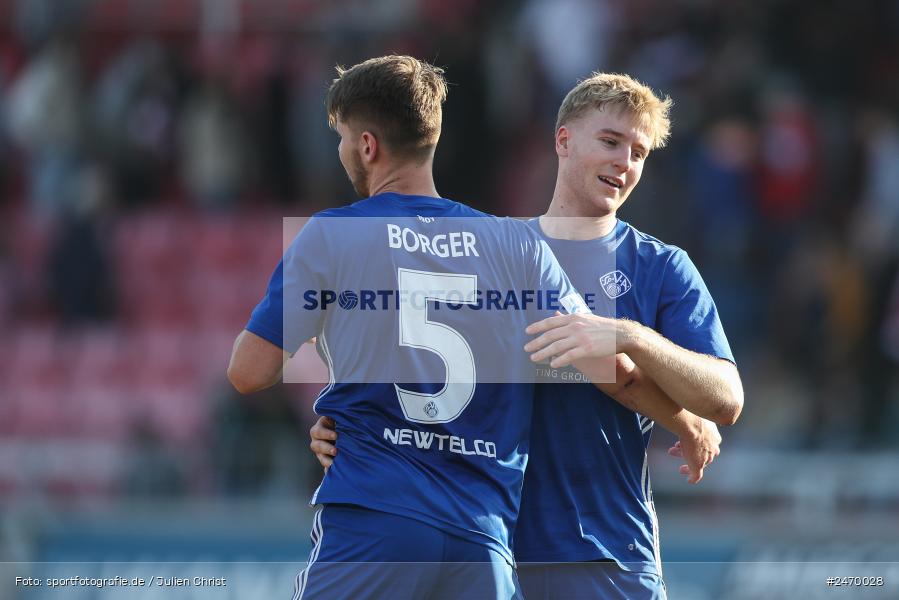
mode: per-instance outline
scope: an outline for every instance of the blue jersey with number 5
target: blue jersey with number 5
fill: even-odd
[[[534,368],[524,350],[526,325],[555,313],[586,310],[546,243],[525,223],[490,216],[446,199],[386,193],[313,216],[293,242],[272,277],[267,294],[253,314],[246,329],[289,351],[316,335],[318,351],[329,367],[332,380],[316,400],[315,411],[337,420],[340,451],[312,500],[319,503],[346,503],[418,519],[447,532],[492,547],[511,560],[510,533],[516,519],[527,456],[534,387]]]

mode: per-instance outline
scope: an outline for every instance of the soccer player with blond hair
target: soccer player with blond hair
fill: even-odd
[[[674,452],[683,451],[683,441],[698,438],[687,430],[733,424],[743,407],[742,385],[714,303],[695,266],[684,251],[641,232],[616,216],[638,183],[650,152],[664,146],[670,131],[670,102],[628,75],[597,73],[572,89],[562,103],[556,123],[555,146],[559,167],[553,198],[545,215],[531,222],[553,250],[580,292],[614,302],[614,315],[568,315],[552,317],[527,329],[537,337],[526,345],[534,361],[550,360],[550,369],[539,386],[532,429],[532,447],[514,545],[521,583],[527,599],[592,597],[641,599],[665,597],[659,553],[659,535],[646,458],[653,422],[641,414],[639,403],[631,411],[589,385],[552,383],[559,373],[577,366],[589,373],[591,361],[608,352],[608,339],[613,341],[619,364],[618,389],[608,390],[611,397],[629,388],[647,386],[659,388],[682,409],[665,426],[682,437]],[[614,255],[614,265],[603,264],[596,256]],[[695,483],[702,475],[701,469],[689,479]]]

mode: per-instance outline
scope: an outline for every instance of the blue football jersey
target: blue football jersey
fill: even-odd
[[[324,211],[310,219],[285,254],[271,280],[267,294],[254,311],[246,329],[289,351],[316,335],[318,351],[330,369],[331,381],[316,400],[315,411],[337,421],[339,453],[312,499],[312,503],[347,503],[420,520],[447,532],[492,547],[511,560],[510,533],[516,519],[528,449],[535,371],[524,349],[526,325],[559,311],[586,310],[546,243],[524,222],[493,217],[446,199],[384,193],[341,208]]]
[[[540,366],[531,441],[531,454],[524,486],[520,516],[514,539],[515,558],[522,562],[560,562],[614,560],[627,570],[659,574],[658,533],[646,457],[653,422],[619,404],[589,383],[557,383],[580,376],[573,368],[555,369]],[[596,240],[576,241],[546,238],[537,219],[528,222],[547,242],[591,309],[598,314],[634,320],[654,329],[680,347],[734,361],[713,301],[694,265],[683,250],[667,245],[619,220],[611,233]]]

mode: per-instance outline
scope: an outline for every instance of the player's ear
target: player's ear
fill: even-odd
[[[360,154],[364,162],[372,162],[377,156],[380,150],[378,140],[372,132],[366,130],[361,133],[359,144]]]
[[[555,137],[555,147],[557,155],[561,157],[567,157],[569,152],[568,147],[570,139],[570,134],[566,126],[561,126],[557,131]]]

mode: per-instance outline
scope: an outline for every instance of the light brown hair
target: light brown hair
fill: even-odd
[[[651,139],[651,149],[664,147],[670,132],[670,122],[669,113],[673,102],[667,95],[662,100],[646,85],[627,75],[622,74],[594,72],[590,78],[580,81],[566,96],[559,110],[556,123],[556,132],[560,127],[585,115],[589,110],[610,108],[621,110],[635,118]]]
[[[326,97],[326,106],[329,124],[333,128],[338,120],[348,124],[370,130],[395,154],[401,157],[423,161],[432,156],[441,131],[442,105],[447,95],[447,86],[442,69],[409,56],[390,55],[370,59],[346,69],[337,65],[337,78],[333,80]]]

